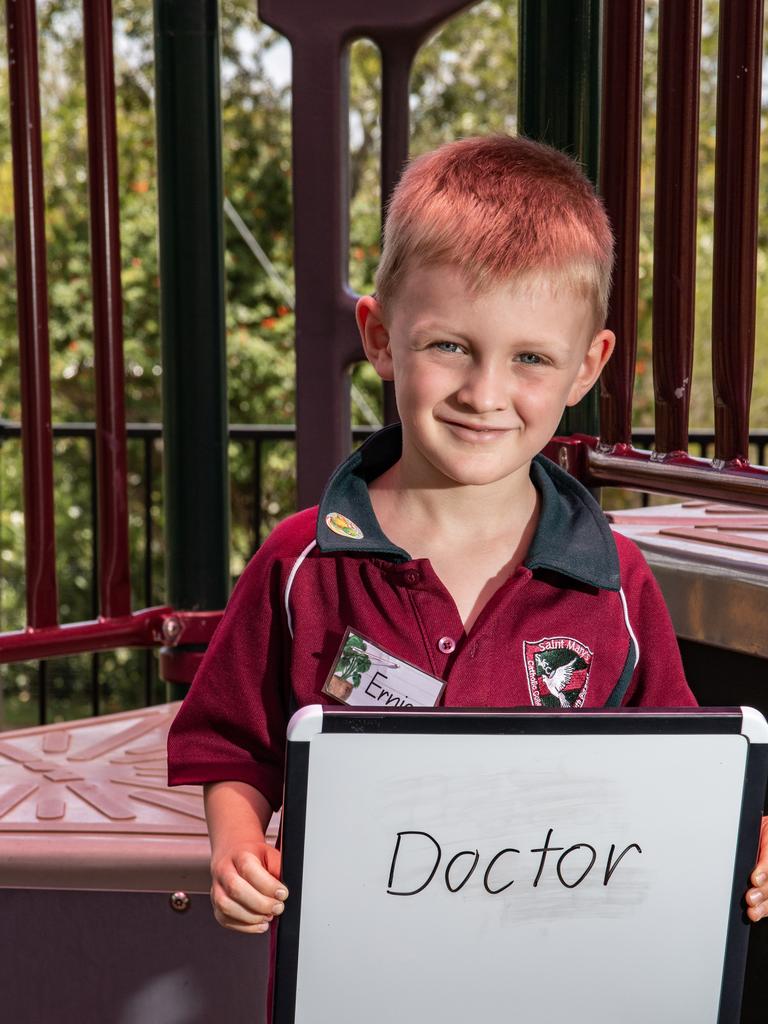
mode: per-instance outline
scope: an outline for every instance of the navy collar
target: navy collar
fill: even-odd
[[[580,483],[544,456],[537,455],[531,463],[531,478],[541,497],[540,520],[525,561],[528,569],[552,571],[591,586],[616,591],[620,589],[619,562],[614,539],[607,521],[598,504]],[[393,424],[373,434],[337,468],[328,483],[320,502],[316,538],[320,552],[375,556],[395,562],[412,561],[409,553],[393,544],[382,531],[373,511],[367,484],[399,460],[402,448],[401,424]],[[330,520],[337,527],[334,531],[328,524]]]

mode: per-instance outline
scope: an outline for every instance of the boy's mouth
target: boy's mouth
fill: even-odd
[[[493,426],[486,424],[476,424],[460,421],[441,419],[442,423],[450,428],[455,435],[463,439],[475,442],[489,442],[495,440],[508,433],[515,428],[503,426]]]

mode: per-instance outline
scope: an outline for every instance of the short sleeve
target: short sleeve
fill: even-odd
[[[675,632],[660,589],[642,554],[633,542],[615,533],[621,566],[621,582],[626,604],[628,625],[636,641],[638,658],[622,705],[653,707],[696,707],[697,702],[686,680]]]
[[[276,811],[282,802],[283,764],[288,713],[285,646],[286,635],[281,603],[281,562],[275,556],[278,543],[270,538],[251,561],[242,575],[173,724],[168,737],[168,780],[170,785],[195,784],[218,781],[243,781],[257,788]]]

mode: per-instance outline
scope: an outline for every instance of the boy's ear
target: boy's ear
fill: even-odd
[[[591,341],[568,395],[566,406],[572,406],[578,403],[596,382],[613,351],[615,344],[615,334],[607,329],[597,333]]]
[[[384,323],[382,306],[374,296],[362,296],[356,304],[356,319],[366,357],[382,379],[392,381],[394,377],[390,345],[389,332]]]

